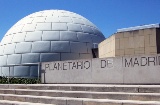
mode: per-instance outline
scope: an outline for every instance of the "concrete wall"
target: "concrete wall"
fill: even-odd
[[[156,40],[157,30],[156,28],[152,28],[148,29],[144,29],[131,31],[119,32],[115,34],[109,38],[108,38],[104,41],[99,44],[99,57],[102,58],[107,57],[122,56],[135,55],[152,54],[157,54],[157,44]],[[107,52],[109,52],[114,52],[111,54]],[[111,41],[112,39],[112,43]],[[109,42],[111,43],[108,43]]]
[[[115,35],[113,35],[108,38],[107,39],[107,40],[102,41],[98,46],[99,51],[99,55],[100,59],[102,57],[114,57],[115,55],[115,45],[116,47],[115,42]]]
[[[93,59],[73,60],[69,61],[53,62],[46,62],[42,63],[42,68],[41,79],[43,83],[108,83],[129,84],[160,84],[160,77],[159,79],[160,73],[160,55],[143,55],[139,56],[130,56],[116,57],[112,57],[97,59],[99,58]]]

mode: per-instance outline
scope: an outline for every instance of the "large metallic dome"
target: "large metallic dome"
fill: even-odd
[[[93,57],[92,52],[92,48],[103,40],[105,39],[105,38],[101,32],[99,31],[95,25],[85,18],[75,13],[67,11],[61,10],[44,10],[46,11],[42,11],[34,13],[25,17],[19,21],[12,27],[9,30],[5,35],[2,40],[0,44],[0,70],[1,76],[5,76],[8,75],[9,69],[6,65],[16,65],[30,63],[44,62],[53,61],[80,59],[92,58]],[[20,65],[22,66],[14,66],[10,68],[10,76],[21,77],[36,77],[37,75],[37,66],[24,66]]]

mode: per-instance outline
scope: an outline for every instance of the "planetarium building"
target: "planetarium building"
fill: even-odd
[[[38,66],[34,64],[42,62],[56,61],[69,60],[83,59],[92,58],[96,56],[96,51],[94,51],[98,44],[105,39],[104,35],[101,33],[95,25],[85,18],[75,13],[67,11],[61,10],[46,10],[31,14],[23,18],[10,28],[3,38],[0,44],[0,75],[3,76],[26,77],[38,77]]]

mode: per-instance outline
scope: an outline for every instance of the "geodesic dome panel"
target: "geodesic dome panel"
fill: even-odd
[[[85,18],[75,13],[67,11],[61,10],[44,10],[46,11],[42,11],[34,13],[25,17],[19,21],[12,27],[9,30],[5,35],[2,40],[0,44],[0,66],[2,66],[0,69],[1,73],[1,75],[8,75],[8,68],[3,66],[6,65],[33,63],[42,62],[56,61],[67,60],[82,59],[91,58],[93,57],[92,52],[92,48],[103,40],[105,39],[105,38],[101,32],[99,31],[95,25]],[[9,74],[18,77],[20,76],[25,77],[33,77],[37,76],[37,66],[14,66],[10,69],[11,73]]]

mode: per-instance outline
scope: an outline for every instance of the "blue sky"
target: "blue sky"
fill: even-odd
[[[105,36],[106,38],[113,34],[115,32],[120,28],[124,28],[141,25],[148,24],[160,23],[160,0],[0,0],[0,39],[3,39],[2,38],[9,28],[22,18],[32,13],[44,10],[50,9],[54,9],[67,10],[81,15],[85,17],[95,24],[102,32]]]

